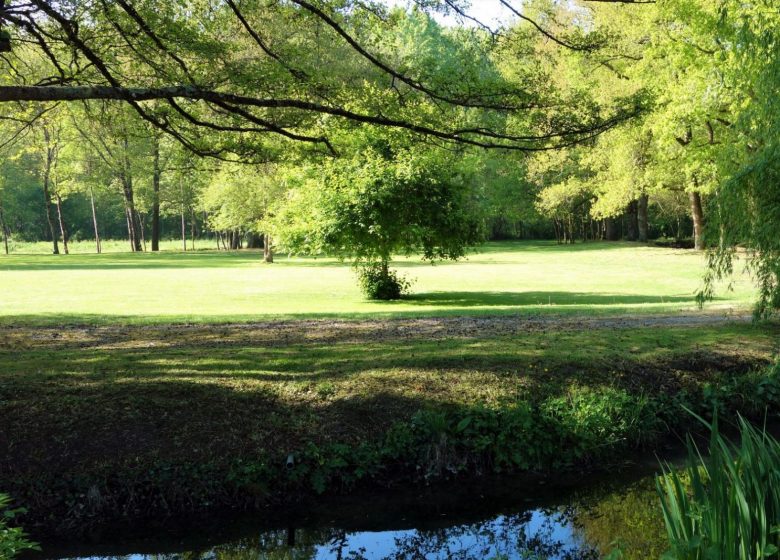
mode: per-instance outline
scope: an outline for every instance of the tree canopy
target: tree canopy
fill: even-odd
[[[185,3],[154,0],[7,0],[0,5],[4,73],[0,77],[1,144],[10,155],[5,175],[40,183],[47,217],[35,219],[39,234],[66,243],[69,199],[91,200],[95,236],[99,228],[94,206],[106,192],[121,192],[124,221],[134,251],[143,249],[147,217],[151,220],[153,247],[165,216],[191,223],[193,240],[198,226],[230,233],[232,247],[247,233],[267,235],[289,250],[324,249],[360,260],[387,263],[392,252],[421,251],[430,258],[457,258],[486,231],[491,234],[537,226],[566,242],[590,238],[646,240],[654,234],[681,237],[690,225],[696,249],[709,248],[711,265],[702,299],[712,295],[713,281],[730,273],[742,246],[760,286],[759,314],[780,306],[780,243],[777,165],[778,9],[771,0],[531,0],[496,0],[512,18],[491,26],[461,0],[414,0],[405,9],[367,0],[191,0]],[[6,180],[1,201],[4,236],[26,211],[23,194]],[[36,166],[41,171],[19,170],[14,162]],[[437,21],[435,14],[449,14],[451,24]],[[255,166],[239,172],[237,162]]]
[[[629,96],[608,106],[583,108],[576,97],[567,99],[549,87],[545,69],[529,60],[513,64],[511,75],[493,70],[491,62],[508,46],[483,30],[444,30],[420,13],[409,18],[400,10],[390,11],[380,2],[304,0],[283,1],[245,0],[175,2],[141,1],[72,0],[53,4],[44,0],[6,2],[1,12],[12,50],[5,60],[8,69],[0,89],[0,102],[27,101],[122,100],[144,120],[171,135],[195,153],[220,157],[237,155],[256,160],[272,158],[280,139],[310,144],[317,151],[338,152],[331,139],[333,129],[351,123],[403,129],[438,141],[517,150],[535,150],[571,143],[606,130],[639,110],[639,99]],[[426,3],[434,8],[459,10],[457,2]]]

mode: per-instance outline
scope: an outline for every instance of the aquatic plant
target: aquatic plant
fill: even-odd
[[[740,443],[735,445],[720,434],[717,418],[709,426],[711,432],[709,454],[705,457],[689,437],[687,467],[679,472],[666,465],[663,474],[657,481],[657,491],[661,499],[663,514],[671,547],[663,558],[669,560],[744,560],[780,557],[780,443],[763,429],[759,430],[739,417]]]

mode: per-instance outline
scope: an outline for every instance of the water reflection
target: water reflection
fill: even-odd
[[[293,529],[269,531],[204,550],[161,554],[134,554],[122,556],[90,556],[92,560],[282,560],[449,560],[481,560],[485,559],[508,560],[597,560],[599,553],[582,540],[571,520],[564,512],[535,510],[509,515],[501,515],[487,521],[426,530],[412,529],[349,532],[335,529]]]
[[[577,476],[563,486],[551,487],[539,481],[501,479],[472,486],[460,483],[432,489],[348,497],[335,503],[312,504],[299,511],[271,512],[263,518],[228,519],[205,526],[185,526],[163,538],[151,531],[129,543],[110,542],[115,535],[103,535],[99,540],[110,544],[59,549],[44,542],[44,553],[31,556],[30,560],[51,559],[108,560],[364,560],[478,560],[597,560],[611,551],[618,540],[625,560],[657,559],[666,549],[665,531],[655,489],[655,478],[642,466],[636,472],[592,480]]]

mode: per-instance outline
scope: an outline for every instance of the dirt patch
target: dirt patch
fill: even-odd
[[[73,347],[103,349],[166,348],[184,344],[188,346],[239,345],[285,346],[304,343],[359,343],[367,341],[382,342],[426,339],[475,338],[502,336],[516,336],[529,333],[587,331],[595,329],[614,330],[661,327],[697,327],[750,322],[751,316],[747,314],[715,313],[699,313],[682,315],[641,315],[602,317],[529,317],[525,316],[457,317],[369,320],[295,320],[211,325],[191,324],[175,324],[162,326],[40,327],[0,326],[0,350]]]

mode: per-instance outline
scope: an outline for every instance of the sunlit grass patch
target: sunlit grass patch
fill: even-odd
[[[395,266],[415,280],[410,297],[392,303],[367,301],[360,292],[351,265],[331,258],[278,257],[273,265],[264,264],[257,251],[224,252],[210,251],[189,252],[80,254],[54,256],[37,254],[0,256],[0,321],[18,323],[134,323],[254,321],[267,318],[429,316],[502,314],[586,314],[699,312],[694,300],[705,266],[703,255],[692,251],[644,246],[630,243],[591,243],[564,247],[548,242],[508,242],[487,244],[463,261],[430,265],[413,258],[396,258]],[[746,311],[755,295],[748,276],[737,274],[733,291],[721,290],[705,310],[722,313]]]

